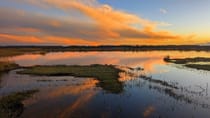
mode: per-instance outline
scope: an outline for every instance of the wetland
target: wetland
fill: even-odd
[[[77,117],[98,118],[109,117],[114,118],[118,117],[122,118],[126,118],[130,117],[135,118],[171,118],[184,117],[188,118],[197,117],[207,118],[210,114],[210,94],[209,90],[210,76],[209,66],[210,58],[210,52],[204,51],[171,51],[151,50],[149,51],[61,51],[40,53],[22,53],[6,56],[5,55],[0,57],[0,108],[0,116],[7,118],[43,118],[47,117],[52,118],[72,118]]]

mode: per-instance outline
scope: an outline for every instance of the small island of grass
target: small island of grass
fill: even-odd
[[[35,93],[39,91],[37,90],[28,90],[30,91],[19,92],[11,94],[7,96],[5,96],[1,98],[0,99],[0,118],[15,118],[19,117],[22,113],[24,109],[24,106],[22,102],[23,101],[30,97]]]
[[[18,72],[20,74],[26,74],[42,76],[66,76],[85,77],[92,77],[98,80],[100,81],[98,82],[100,83],[96,84],[108,92],[115,93],[119,93],[123,91],[123,83],[118,80],[119,76],[119,73],[123,71],[119,69],[114,67],[113,65],[87,65],[83,66],[73,65],[69,66],[63,65],[55,65],[53,66],[36,66],[30,67]]]
[[[179,59],[175,58],[177,59],[172,59],[168,56],[164,58],[165,63],[166,62],[178,64],[183,64],[183,66],[190,68],[201,70],[205,70],[210,71],[210,64],[206,64],[205,63],[210,62],[210,58],[203,57],[187,58]],[[197,64],[201,62],[202,63],[204,63],[204,64]]]
[[[205,70],[210,71],[210,64],[186,64],[185,66],[187,67],[196,69],[201,70]]]
[[[210,58],[205,57],[201,57],[189,58],[181,58],[183,59],[175,58],[173,59],[168,56],[164,58],[164,61],[167,62],[178,64],[184,64],[191,63],[206,62],[210,62]]]

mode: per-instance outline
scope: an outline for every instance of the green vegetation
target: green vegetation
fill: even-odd
[[[170,95],[168,96],[172,97],[177,100],[184,101],[188,103],[192,103],[193,102],[190,97],[189,99],[188,97],[184,95],[180,95],[175,92],[171,89],[165,88],[164,90],[165,94]]]
[[[210,65],[208,64],[186,64],[185,66],[187,67],[196,69],[201,70],[205,70],[210,71]]]
[[[5,96],[1,98],[0,99],[0,118],[15,118],[19,117],[22,113],[24,109],[24,106],[22,102],[23,101],[30,97],[35,93],[39,91],[37,90],[28,90],[30,91],[19,92],[11,94],[7,96]]]
[[[191,103],[196,104],[196,102],[192,100],[193,99],[188,96],[184,94],[182,94],[176,93],[174,89],[172,88],[163,88],[156,86],[149,85],[149,89],[152,89],[157,91],[161,93],[163,93],[169,96],[170,97],[171,97],[178,101],[183,101],[187,103],[191,104],[193,104]]]
[[[62,81],[69,81],[66,79],[59,80],[55,80],[47,79],[49,80],[43,79],[39,79],[41,80],[37,80],[37,82],[50,82],[57,81],[55,82]]]
[[[190,63],[205,62],[210,62],[210,58],[200,57],[190,58],[176,59],[178,58],[172,59],[171,60],[169,56],[168,56],[164,58],[164,61],[177,64],[185,64]]]
[[[160,80],[152,79],[154,78],[144,75],[140,75],[140,78],[148,81],[152,83],[160,84],[161,85],[165,87],[173,88],[174,89],[178,89],[178,87],[177,86],[173,84],[169,84],[168,82]]]
[[[186,51],[210,51],[210,46],[189,45],[169,45],[151,46],[141,46],[135,45],[137,46],[125,45],[117,45],[119,46],[113,45],[104,45],[100,46],[4,46],[0,47],[0,57],[21,55],[28,53],[35,53],[44,54],[48,52],[52,52],[69,51],[150,51],[163,50],[170,51],[168,50]]]
[[[15,69],[19,68],[19,65],[11,62],[0,62],[0,83],[1,81],[1,77],[3,74],[4,73],[9,71]]]
[[[20,66],[19,65],[11,62],[0,62],[0,74],[4,72],[6,72],[11,70],[16,69]]]
[[[119,76],[119,73],[123,71],[119,69],[118,69],[111,65],[96,65],[80,66],[74,65],[72,66],[59,65],[55,66],[36,66],[27,68],[24,70],[17,72],[20,74],[26,74],[42,76],[67,76],[86,77],[91,77],[95,78],[99,80],[99,82],[97,85],[101,87],[105,90],[112,93],[119,93],[123,91],[123,83],[118,80]]]
[[[6,57],[20,55],[30,53],[34,53],[32,54],[37,53],[42,54],[46,52],[41,48],[20,48],[22,47],[18,48],[11,48],[7,47],[9,48],[0,48],[0,57]]]
[[[210,62],[210,58],[200,57],[190,58],[176,59],[170,59],[170,57],[168,56],[164,58],[164,61],[177,64],[184,64],[185,68],[186,67],[202,70],[206,70],[210,71],[210,64],[195,64],[201,62],[202,62],[206,63],[204,62]]]

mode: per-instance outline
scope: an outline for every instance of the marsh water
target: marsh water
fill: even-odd
[[[189,51],[185,52],[175,51],[141,51],[139,52],[56,52],[48,53],[43,55],[39,54],[26,54],[18,56],[0,58],[0,60],[7,61],[12,61],[22,66],[45,65],[79,65],[102,64],[109,64],[116,65],[119,67],[127,67],[134,68],[141,67],[145,70],[138,71],[134,71],[134,73],[147,75],[155,80],[159,80],[177,86],[177,88],[170,88],[170,92],[167,86],[155,81],[150,81],[143,79],[139,76],[130,76],[126,72],[121,74],[120,81],[123,81],[123,92],[116,94],[107,92],[101,88],[96,86],[98,81],[93,78],[87,78],[67,76],[52,77],[44,76],[18,75],[16,72],[20,70],[14,70],[4,74],[1,76],[0,91],[1,96],[20,91],[35,89],[39,89],[39,92],[29,99],[24,101],[25,110],[21,116],[23,118],[69,118],[73,117],[90,118],[104,118],[108,117],[115,118],[179,118],[210,118],[210,90],[209,86],[210,82],[210,72],[206,71],[187,68],[183,66],[164,62],[163,58],[168,55],[171,57],[179,58],[190,57],[210,57],[210,52],[201,52]]]

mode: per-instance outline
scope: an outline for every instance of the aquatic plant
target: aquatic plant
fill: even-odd
[[[19,92],[8,95],[1,98],[0,99],[0,118],[15,118],[19,117],[22,113],[24,109],[24,106],[22,102],[23,101],[30,97],[35,93],[39,91],[37,90],[29,90],[27,91]]]
[[[153,79],[151,76],[142,75],[138,76],[142,79],[146,80],[153,83],[159,84],[163,86],[171,88],[178,89],[178,87],[177,86],[173,84],[169,84],[168,82],[160,80]]]
[[[9,71],[15,69],[19,67],[19,65],[12,62],[0,62],[0,73]]]

